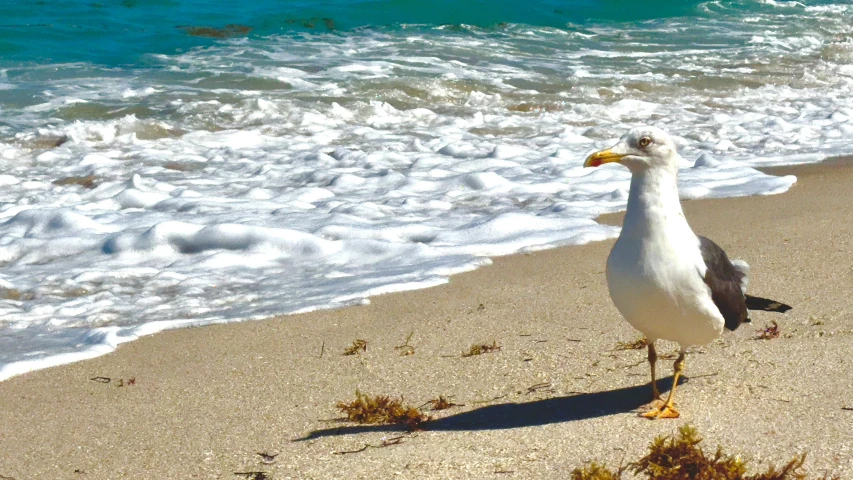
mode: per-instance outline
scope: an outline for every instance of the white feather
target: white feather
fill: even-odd
[[[747,289],[749,282],[749,278],[750,266],[744,260],[738,259],[732,260],[732,264],[736,270],[742,274],[741,284],[740,282],[741,291],[746,294]]]

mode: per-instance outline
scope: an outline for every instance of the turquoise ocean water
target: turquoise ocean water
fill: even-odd
[[[186,34],[186,27],[204,27],[223,28],[227,25],[250,27],[249,38],[303,31],[334,31],[344,33],[359,28],[394,29],[402,25],[468,25],[489,28],[508,23],[557,28],[582,27],[586,22],[654,19],[683,15],[699,15],[696,9],[698,1],[541,0],[527,1],[493,0],[441,0],[425,2],[410,0],[360,0],[290,1],[262,0],[251,2],[235,2],[188,0],[70,0],[61,2],[22,0],[13,0],[0,4],[0,59],[44,62],[88,61],[111,66],[143,61],[145,53],[173,53],[214,42]],[[239,34],[225,30],[222,35]],[[212,30],[208,36],[217,36]]]

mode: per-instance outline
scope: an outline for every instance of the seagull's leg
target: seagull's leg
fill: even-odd
[[[647,412],[658,412],[664,404],[664,402],[657,387],[656,378],[656,369],[657,355],[655,345],[655,339],[649,339],[647,336],[648,356],[648,360],[650,367],[651,376],[652,400],[651,402],[640,407],[640,410]]]
[[[656,367],[657,355],[654,343],[654,340],[649,340],[648,345],[648,361],[650,365],[651,375],[651,383],[653,400],[660,400],[661,396],[656,384]]]
[[[664,405],[661,409],[661,417],[666,418],[677,418],[681,415],[674,409],[674,399],[677,386],[681,376],[682,376],[684,369],[686,353],[685,349],[682,348],[677,359],[674,363],[674,378],[672,388],[668,397]]]
[[[682,348],[678,357],[674,364],[674,375],[673,386],[665,403],[659,408],[646,413],[641,414],[641,416],[651,419],[664,418],[677,418],[681,415],[674,407],[674,401],[675,393],[679,380],[683,373],[685,361],[686,352],[684,348]]]

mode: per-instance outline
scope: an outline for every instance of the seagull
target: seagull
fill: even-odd
[[[629,169],[632,175],[626,213],[622,230],[607,259],[606,278],[612,300],[623,317],[647,338],[653,400],[651,410],[640,415],[650,419],[680,417],[674,405],[675,391],[684,370],[686,351],[689,346],[706,344],[721,336],[723,329],[734,330],[749,320],[746,290],[748,283],[749,264],[741,260],[731,261],[721,247],[706,237],[696,235],[689,226],[681,207],[677,184],[677,176],[681,157],[671,136],[659,128],[644,126],[631,129],[613,147],[593,153],[586,158],[584,167],[597,167],[606,163],[620,163]],[[664,402],[656,385],[656,353],[655,342],[660,339],[676,342],[681,347],[675,364],[673,386]],[[790,306],[756,297],[748,297],[773,306],[773,311],[787,311]]]

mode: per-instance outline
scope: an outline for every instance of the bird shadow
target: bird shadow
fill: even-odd
[[[650,402],[650,388],[648,384],[605,391],[557,397],[521,403],[505,403],[485,406],[434,420],[427,421],[419,425],[419,430],[446,431],[476,431],[510,429],[537,426],[595,418],[632,411]],[[404,425],[348,425],[315,430],[293,441],[302,441],[331,436],[338,436],[370,432],[405,431],[410,429]],[[671,390],[673,377],[658,380],[658,385],[661,391]],[[679,384],[689,381],[683,376]]]
[[[793,307],[778,301],[770,299],[748,295],[745,294],[747,310],[755,310],[771,312],[784,313],[792,309]]]

